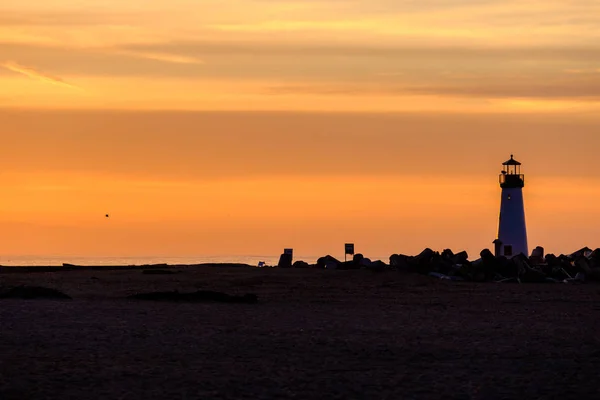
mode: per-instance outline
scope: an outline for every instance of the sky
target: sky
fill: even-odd
[[[165,256],[279,254],[284,247],[293,247],[297,254],[343,256],[343,242],[353,242],[364,255],[382,257],[394,253],[416,254],[424,248],[466,250],[474,257],[496,237],[500,197],[498,178],[502,163],[514,152],[526,175],[525,197],[530,247],[540,245],[553,252],[570,252],[584,246],[595,247],[600,233],[600,167],[596,161],[600,137],[600,5],[596,0],[369,0],[229,0],[86,1],[82,0],[4,0],[0,6],[0,196],[0,255]]]

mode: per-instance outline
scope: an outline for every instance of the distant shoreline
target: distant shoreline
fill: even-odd
[[[130,270],[144,270],[170,268],[183,268],[206,267],[234,267],[239,268],[241,267],[254,268],[258,267],[248,264],[240,263],[201,263],[199,264],[159,264],[137,265],[83,265],[65,264],[61,266],[54,265],[52,266],[6,266],[0,265],[0,274],[5,273],[16,273],[29,272],[33,273],[50,272],[83,271],[98,270],[107,271]],[[271,268],[269,265],[264,268]]]

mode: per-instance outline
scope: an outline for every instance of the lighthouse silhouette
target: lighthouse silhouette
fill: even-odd
[[[521,172],[521,163],[515,160],[512,154],[510,160],[503,163],[503,168],[499,180],[502,191],[498,233],[498,237],[494,242],[496,255],[510,258],[519,254],[528,255],[528,246],[526,225],[523,192],[525,181],[524,176]]]

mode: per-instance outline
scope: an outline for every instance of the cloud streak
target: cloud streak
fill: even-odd
[[[566,81],[552,84],[543,84],[539,82],[516,82],[512,83],[504,82],[500,84],[486,83],[478,81],[470,82],[466,81],[459,84],[437,84],[419,85],[403,84],[392,82],[366,83],[342,83],[279,85],[269,86],[264,91],[264,95],[283,96],[312,95],[323,96],[363,96],[367,95],[386,96],[436,96],[467,97],[493,99],[566,99],[596,102],[600,101],[600,86],[595,80],[583,80],[570,82]]]
[[[196,57],[162,52],[150,51],[126,50],[117,50],[115,53],[133,57],[146,59],[170,63],[179,64],[193,64],[200,65],[205,63],[204,61]]]
[[[24,75],[30,78],[51,84],[70,88],[71,89],[79,89],[78,87],[67,82],[60,78],[51,76],[42,72],[38,71],[34,68],[23,66],[15,62],[8,61],[6,62],[0,63],[0,66],[11,71]]]

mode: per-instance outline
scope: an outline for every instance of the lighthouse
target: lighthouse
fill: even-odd
[[[510,258],[522,253],[527,256],[528,254],[528,246],[524,204],[523,191],[525,183],[524,175],[521,172],[521,163],[515,160],[512,154],[510,160],[503,163],[503,167],[499,181],[502,192],[498,233],[498,237],[494,242],[496,255]]]

